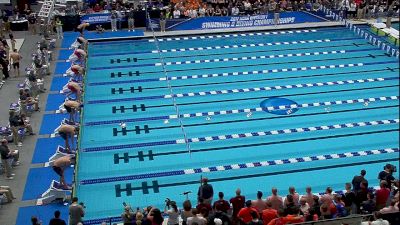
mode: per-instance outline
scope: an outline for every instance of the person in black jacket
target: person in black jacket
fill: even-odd
[[[54,213],[54,218],[51,219],[49,223],[49,225],[66,225],[66,222],[64,220],[60,219],[60,216],[61,214],[59,210],[56,210]]]

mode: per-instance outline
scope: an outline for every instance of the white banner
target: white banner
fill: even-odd
[[[0,0],[0,4],[10,4],[10,0]]]

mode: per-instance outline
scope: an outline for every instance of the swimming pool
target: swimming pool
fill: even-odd
[[[234,191],[239,187],[248,198],[254,198],[258,189],[269,195],[271,187],[277,187],[282,195],[286,195],[288,186],[294,185],[301,194],[307,185],[311,185],[314,192],[321,192],[329,185],[335,190],[342,190],[344,185],[363,169],[368,170],[367,177],[371,185],[377,185],[377,174],[387,162],[398,165],[399,61],[343,28],[335,27],[314,29],[196,36],[181,36],[160,39],[158,43],[151,39],[108,42],[94,42],[89,45],[88,67],[85,86],[85,104],[83,116],[76,192],[81,201],[85,202],[87,213],[85,218],[93,224],[100,218],[119,217],[124,201],[135,207],[154,205],[163,208],[164,199],[169,198],[181,204],[185,199],[183,192],[192,191],[189,197],[194,203],[201,176],[208,177],[216,192],[223,191],[227,197],[234,195]],[[161,51],[160,56],[157,50],[157,43]]]

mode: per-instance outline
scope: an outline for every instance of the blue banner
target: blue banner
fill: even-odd
[[[193,19],[171,19],[167,20],[166,30],[188,30],[211,29],[234,28],[246,27],[267,26],[274,25],[274,13],[270,14],[259,15],[249,16],[243,16],[221,17],[201,17]],[[310,22],[320,22],[325,20],[310,14],[303,12],[281,12],[280,15],[279,24],[290,24]],[[159,19],[152,19],[153,29],[159,30]]]
[[[80,21],[81,19],[81,23],[86,23],[95,24],[110,23],[111,21],[111,13],[97,13],[93,14],[89,14],[82,16],[81,15]],[[126,21],[126,19],[124,15],[123,14],[121,18],[119,18],[119,21]]]

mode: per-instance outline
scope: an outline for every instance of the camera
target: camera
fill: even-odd
[[[165,203],[168,208],[169,208],[171,204],[171,200],[168,198],[166,198]]]

